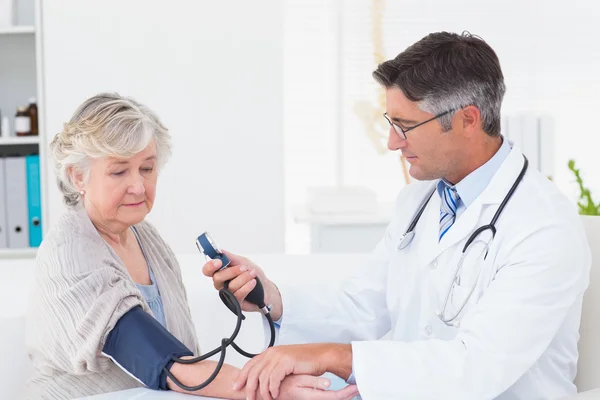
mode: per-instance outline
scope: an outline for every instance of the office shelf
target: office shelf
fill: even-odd
[[[0,259],[15,258],[21,259],[24,258],[35,258],[38,248],[24,248],[18,249],[2,248],[0,251]]]
[[[13,145],[39,144],[39,136],[24,136],[20,137],[16,136],[12,136],[10,137],[0,137],[0,146]]]
[[[26,34],[34,34],[35,32],[35,27],[33,26],[14,26],[10,27],[4,27],[0,28],[0,35],[5,35]]]

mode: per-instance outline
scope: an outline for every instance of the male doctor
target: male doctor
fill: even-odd
[[[584,291],[587,287],[591,258],[588,244],[576,209],[547,178],[534,168],[528,168],[523,154],[500,134],[501,107],[505,86],[498,58],[492,48],[481,39],[470,34],[431,33],[394,58],[379,65],[373,76],[386,90],[386,118],[390,124],[388,149],[401,151],[410,165],[410,175],[420,181],[409,185],[398,195],[395,215],[360,276],[345,280],[336,290],[322,286],[275,286],[260,268],[247,259],[231,254],[233,266],[215,274],[221,262],[209,262],[202,268],[205,275],[212,277],[217,289],[230,279],[230,288],[241,302],[255,285],[253,278],[258,275],[265,287],[267,304],[272,304],[272,317],[280,323],[277,343],[315,343],[274,347],[246,363],[236,383],[246,389],[248,399],[278,397],[280,381],[288,374],[320,374],[330,372],[356,384],[363,400],[408,399],[524,399],[556,399],[575,394],[578,332]],[[480,230],[463,253],[467,241],[480,227],[490,224],[492,228]],[[242,302],[244,310],[256,310],[247,303]],[[389,339],[378,340],[389,332]]]

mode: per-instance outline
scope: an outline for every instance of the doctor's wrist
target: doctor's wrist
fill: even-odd
[[[269,280],[268,283],[269,290],[268,293],[268,302],[271,307],[270,315],[274,321],[278,321],[282,316],[283,312],[282,299],[280,292],[277,286],[273,282]]]
[[[347,380],[352,373],[352,346],[349,344],[329,344],[326,351],[322,355],[322,362],[325,367],[326,371],[331,373],[345,380]]]

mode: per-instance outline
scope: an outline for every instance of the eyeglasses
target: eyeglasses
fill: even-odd
[[[445,115],[454,111],[455,110],[448,110],[433,117],[429,119],[411,127],[404,129],[397,125],[393,123],[385,112],[383,115],[391,126],[393,127],[396,132],[402,139],[407,140],[406,133],[418,127]]]

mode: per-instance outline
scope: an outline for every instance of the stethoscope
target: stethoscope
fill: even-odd
[[[494,238],[497,232],[495,224],[502,213],[506,205],[521,182],[528,168],[528,159],[523,155],[524,159],[524,163],[521,171],[497,210],[490,223],[482,226],[475,230],[468,239],[463,247],[461,257],[447,291],[444,303],[441,311],[436,311],[436,314],[445,325],[457,327],[461,324],[457,318],[465,307],[476,288],[482,268],[480,268],[476,278],[468,294],[462,304],[454,314],[449,317],[446,313],[446,309],[454,288],[456,285],[460,284],[460,272],[466,255],[470,245],[474,242],[481,233],[487,230],[491,231],[492,235],[491,239],[485,243],[485,247],[482,251],[484,260],[486,259],[490,243]],[[415,228],[420,218],[436,190],[435,188],[427,197],[414,217],[405,233],[400,238],[398,250],[403,250],[411,243],[415,235]]]

